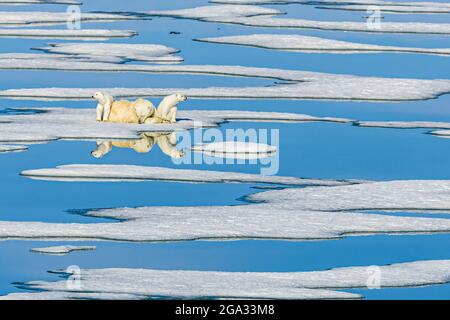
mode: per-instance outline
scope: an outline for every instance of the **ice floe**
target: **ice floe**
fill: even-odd
[[[255,202],[247,205],[174,207],[160,206],[95,210],[86,212],[87,216],[117,219],[117,222],[97,223],[57,223],[4,221],[0,222],[0,238],[9,239],[86,240],[149,241],[213,240],[230,239],[265,239],[298,240],[333,239],[354,235],[450,232],[450,219],[393,216],[389,215],[389,211],[449,212],[450,208],[450,181],[432,181],[405,181],[373,182],[350,185],[344,181],[337,181],[342,185],[332,186],[313,186],[264,192],[248,197]],[[194,178],[199,175],[208,176],[216,173],[195,173]],[[360,212],[356,210],[384,212],[381,214]],[[78,167],[76,166],[67,167],[67,172]],[[58,173],[57,168],[49,174],[54,175]],[[177,177],[176,169],[172,175]],[[270,177],[274,179],[285,179],[277,177]]]
[[[16,12],[10,11],[2,11],[0,14],[0,27],[20,27],[42,25],[54,25],[65,24],[69,21],[71,21],[71,13],[67,12],[59,12],[17,11]],[[81,13],[80,18],[79,16],[81,22],[108,22],[124,20],[131,20],[142,19],[136,16],[123,14],[105,13]]]
[[[450,4],[439,2],[403,2],[379,0],[319,0],[315,1],[305,0],[212,0],[208,2],[228,5],[232,4],[237,5],[253,5],[276,4],[291,4],[296,3],[313,5],[319,8],[326,9],[342,10],[361,11],[367,11],[370,6],[377,6],[377,9],[384,13],[414,13],[418,14],[427,13],[450,13]]]
[[[450,34],[450,24],[446,23],[403,22],[390,22],[384,21],[375,28],[364,22],[342,21],[327,21],[311,20],[295,18],[280,18],[275,16],[283,13],[277,10],[274,10],[256,6],[236,5],[213,5],[179,10],[157,11],[150,11],[146,13],[151,16],[164,16],[200,20],[210,22],[236,24],[255,27],[278,28],[291,28],[312,29],[368,32],[391,33],[408,33],[431,34]],[[267,11],[262,10],[267,9]]]
[[[439,14],[450,13],[450,4],[433,2],[381,2],[378,4],[376,4],[376,9],[383,13],[389,13],[393,14],[397,13],[404,14]],[[366,4],[350,4],[346,5],[318,5],[318,8],[325,9],[341,10],[356,11],[362,11],[366,12],[370,7]]]
[[[345,211],[368,210],[377,211],[396,210],[445,211],[450,209],[450,181],[444,180],[403,180],[398,181],[391,181],[371,183],[366,183],[348,186],[342,186],[330,188],[308,188],[295,190],[291,189],[280,191],[270,191],[249,196],[249,200],[260,201],[267,201],[273,204],[277,203],[281,205],[292,202],[296,202],[296,208],[303,210],[328,211]]]
[[[410,129],[416,129],[420,128],[429,129],[450,129],[450,123],[446,122],[419,121],[356,121],[354,124],[361,127],[370,127],[387,128]]]
[[[89,29],[72,30],[68,29],[0,29],[0,38],[20,38],[43,39],[51,39],[74,40],[92,41],[105,40],[116,38],[126,38],[134,36],[138,33],[134,32],[136,31],[124,30]]]
[[[238,141],[225,141],[223,142],[217,142],[205,144],[201,144],[193,146],[191,150],[195,152],[200,152],[210,156],[223,158],[246,159],[257,159],[269,157],[273,156],[277,151],[277,147],[261,143],[246,142]]]
[[[433,130],[428,132],[429,134],[440,137],[445,138],[450,138],[450,123],[446,122],[419,121],[357,121],[352,124],[362,127],[385,128],[408,129],[442,129],[440,130]]]
[[[112,43],[61,43],[57,44],[51,44],[47,47],[35,48],[35,49],[50,53],[62,54],[68,57],[83,58],[88,58],[94,60],[104,61],[107,58],[114,59],[119,62],[134,61],[142,61],[156,63],[178,63],[184,60],[180,57],[173,54],[179,52],[179,50],[162,45],[154,44],[144,44]],[[52,56],[47,55],[47,58],[52,58]]]
[[[56,246],[41,248],[35,248],[31,249],[32,252],[45,254],[54,255],[66,255],[74,251],[87,251],[94,250],[97,248],[94,246],[80,246],[66,245],[64,246]]]
[[[232,110],[219,110],[215,111],[203,110],[178,111],[178,122],[173,124],[128,124],[104,122],[100,123],[96,122],[95,109],[59,108],[34,108],[35,113],[28,114],[0,115],[0,142],[19,143],[27,144],[61,139],[76,140],[127,140],[139,138],[141,133],[150,132],[168,132],[179,130],[190,129],[196,127],[214,127],[225,121],[245,121],[256,122],[260,121],[283,122],[299,122],[318,121],[344,123],[353,122],[349,119],[324,117],[324,118],[300,114],[268,112],[255,112]]]
[[[81,3],[75,0],[0,0],[0,5],[20,5],[41,4],[54,4],[73,5],[80,5]]]
[[[159,16],[164,17],[164,16],[181,18],[192,19],[212,19],[216,17],[242,17],[246,18],[251,17],[269,15],[278,15],[283,13],[279,10],[258,6],[244,5],[240,6],[228,5],[221,5],[219,6],[204,6],[184,9],[168,10],[159,10],[147,11],[146,14],[153,16]]]
[[[21,172],[21,175],[34,179],[64,181],[136,181],[155,180],[162,181],[220,183],[229,182],[240,183],[255,183],[289,185],[336,185],[347,184],[351,182],[331,180],[307,179],[291,177],[269,176],[232,172],[201,170],[174,169],[170,168],[128,165],[106,165],[74,164],[72,165],[64,165],[46,169],[26,170]]]
[[[4,145],[0,144],[0,153],[18,152],[26,151],[28,148],[27,146],[13,145]]]
[[[230,44],[259,47],[269,49],[274,49],[290,51],[297,51],[311,53],[335,53],[339,54],[362,53],[381,53],[385,52],[408,53],[424,54],[445,55],[450,55],[450,48],[419,48],[375,45],[358,43],[315,37],[300,35],[266,34],[254,34],[250,35],[245,35],[231,36],[197,39],[197,41],[226,44]]]
[[[420,286],[446,283],[450,281],[450,260],[427,260],[376,266],[345,267],[319,271],[287,272],[228,272],[204,271],[163,270],[119,268],[97,269],[81,269],[80,286],[68,288],[66,280],[52,281],[35,281],[24,283],[23,288],[37,290],[43,290],[43,292],[21,293],[2,297],[2,299],[20,298],[24,299],[49,298],[81,298],[89,299],[96,295],[105,299],[120,298],[124,295],[144,298],[231,298],[306,299],[348,299],[363,298],[359,295],[335,290],[375,287],[379,288]],[[69,276],[65,271],[52,271],[58,274]]]
[[[394,101],[431,99],[450,92],[450,80],[427,80],[371,77],[337,74],[332,74],[294,70],[235,66],[213,65],[157,65],[123,64],[85,62],[70,62],[49,58],[49,60],[42,59],[30,60],[6,59],[0,60],[0,69],[51,70],[83,71],[92,72],[131,72],[204,75],[217,76],[229,76],[272,79],[281,81],[285,83],[262,87],[219,87],[197,88],[52,88],[12,89],[0,91],[0,97],[20,99],[62,100],[71,99],[90,99],[92,92],[105,91],[116,97],[131,97],[164,96],[176,92],[180,92],[192,98],[265,99],[314,99],[347,100]]]

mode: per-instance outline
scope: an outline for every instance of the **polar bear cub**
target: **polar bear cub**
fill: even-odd
[[[97,107],[96,110],[96,120],[99,121],[107,121],[109,117],[112,105],[114,101],[114,98],[109,94],[101,92],[97,92],[91,97],[98,101]]]
[[[186,101],[187,97],[178,93],[167,96],[160,103],[153,117],[147,119],[144,123],[166,123],[164,122],[174,123],[176,122],[177,108],[179,102]]]

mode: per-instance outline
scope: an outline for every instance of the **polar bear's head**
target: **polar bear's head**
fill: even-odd
[[[163,101],[165,101],[167,103],[175,105],[179,103],[180,102],[188,100],[186,99],[188,98],[184,95],[177,93],[170,95],[164,98]]]
[[[177,93],[173,95],[175,96],[174,97],[177,102],[180,102],[188,100],[186,99],[188,98],[184,95]]]
[[[108,99],[111,99],[112,101],[112,97],[109,94],[98,91],[99,92],[95,92],[95,94],[91,97],[96,100],[101,104],[106,104]]]

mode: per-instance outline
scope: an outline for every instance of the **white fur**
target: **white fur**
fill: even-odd
[[[92,156],[96,158],[101,158],[112,150],[112,142],[108,141],[104,141],[106,142],[98,142],[97,145],[97,149],[91,152]]]
[[[97,117],[96,116],[97,121],[107,121],[109,117],[111,109],[114,99],[110,94],[102,92],[96,92],[93,97],[94,99],[98,101],[98,103],[96,111]]]
[[[155,115],[163,121],[167,121],[171,123],[176,123],[177,106],[179,102],[186,101],[187,97],[183,95],[176,93],[178,94],[173,94],[166,97],[161,101],[158,107]]]
[[[139,119],[139,123],[144,123],[146,119],[153,115],[156,111],[156,109],[150,101],[139,98],[140,99],[137,99],[134,105],[134,108],[137,115]]]

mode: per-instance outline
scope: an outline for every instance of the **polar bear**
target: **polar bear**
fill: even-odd
[[[140,98],[133,102],[125,100],[117,101],[113,102],[110,113],[109,118],[106,120],[110,122],[123,123],[131,123],[140,124],[144,123],[146,119],[154,115],[156,111],[156,109],[150,101],[146,100]]]
[[[186,101],[187,97],[183,95],[177,93],[168,96],[163,99],[160,103],[153,116],[146,119],[144,123],[176,123],[177,106],[179,102]]]
[[[114,100],[112,96],[110,94],[101,92],[97,92],[91,97],[98,101],[97,107],[96,110],[96,120],[99,121],[107,121],[109,117],[112,105]]]
[[[140,98],[133,102],[127,101],[128,100],[115,101],[111,95],[103,92],[96,92],[93,97],[98,101],[97,110],[97,121],[104,121],[124,123],[144,123],[144,121],[155,113],[156,109],[150,101]]]
[[[128,148],[133,150],[139,153],[146,153],[150,152],[153,147],[155,143],[154,139],[150,138],[150,140],[146,135],[141,135],[141,139],[137,140],[115,141],[109,141],[97,142],[97,148],[91,152],[91,155],[96,158],[101,158],[107,154],[112,151],[113,147],[120,148]]]
[[[141,135],[141,139],[137,140],[121,141],[111,141],[97,142],[97,148],[91,152],[92,156],[96,158],[101,158],[107,154],[112,151],[113,147],[122,148],[128,148],[133,150],[139,153],[146,153],[150,152],[155,144],[157,144],[163,153],[171,157],[176,159],[181,158],[184,154],[184,152],[176,148],[176,136],[175,131],[169,134],[163,133],[149,132],[151,133],[144,133]]]

